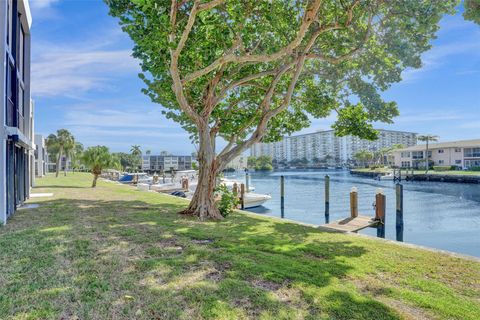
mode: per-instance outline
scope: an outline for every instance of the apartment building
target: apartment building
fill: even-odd
[[[182,170],[192,170],[192,156],[187,156],[165,155],[143,155],[142,158],[142,170],[148,172],[159,172],[175,170],[175,171]]]
[[[334,130],[320,131],[314,133],[285,137],[282,141],[273,143],[259,143],[254,145],[251,149],[251,155],[257,157],[263,155],[271,156],[273,160],[279,163],[285,163],[297,159],[306,159],[311,162],[316,159],[320,160],[324,160],[329,163],[342,164],[351,162],[358,151],[365,150],[375,151],[392,146],[396,144],[401,144],[405,146],[411,146],[416,145],[416,133],[399,131],[385,130],[379,129],[379,139],[373,141],[365,140],[354,136],[336,137]]]
[[[0,108],[3,112],[0,112],[0,223],[5,223],[18,207],[29,197],[30,187],[33,183],[32,170],[34,166],[33,119],[33,104],[30,98],[30,35],[31,17],[28,0],[2,0],[0,4],[0,54],[3,62],[0,66],[0,93],[1,97]]]
[[[42,135],[38,134],[35,134],[34,139],[35,147],[36,147],[34,155],[35,155],[35,168],[34,172],[36,177],[43,177],[47,172],[48,157],[47,152],[45,139]]]
[[[455,166],[462,169],[469,169],[473,167],[480,167],[480,139],[468,140],[439,143],[431,143],[429,146],[428,158],[431,165],[440,166]],[[426,152],[426,145],[417,145],[408,148],[397,150],[393,153],[395,165],[399,167],[407,167],[422,168],[425,166]]]

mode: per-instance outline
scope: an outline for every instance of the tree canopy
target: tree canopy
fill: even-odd
[[[478,24],[480,24],[480,0],[465,0],[464,3],[465,10],[464,11],[464,15],[463,13],[465,19],[470,20]]]
[[[144,92],[167,109],[167,116],[179,122],[194,136],[198,134],[197,124],[210,125],[213,133],[240,144],[249,141],[248,137],[260,135],[266,141],[275,140],[309,125],[309,116],[325,117],[336,111],[338,119],[334,127],[339,135],[352,134],[371,139],[377,136],[371,125],[372,121],[390,122],[398,113],[395,102],[383,100],[379,93],[401,79],[401,72],[407,68],[417,68],[421,66],[420,54],[429,48],[442,15],[453,10],[457,1],[383,1],[379,0],[361,1],[294,1],[222,0],[198,1],[106,0],[113,15],[119,17],[123,28],[135,42],[134,56],[140,59],[143,71],[139,76],[147,83]],[[264,138],[257,128],[267,127]]]
[[[84,164],[89,168],[94,177],[92,184],[92,187],[96,187],[96,182],[98,177],[102,172],[102,170],[119,166],[118,159],[112,155],[109,151],[108,147],[104,146],[95,146],[87,148],[84,152],[82,159]]]
[[[372,122],[391,122],[398,113],[396,102],[382,99],[381,92],[400,80],[403,69],[421,67],[421,54],[430,48],[441,17],[446,13],[453,13],[458,0],[390,0],[189,0],[106,0],[112,15],[118,17],[123,30],[129,34],[134,43],[133,56],[140,60],[142,71],[139,75],[146,85],[143,91],[154,102],[161,104],[167,117],[181,124],[199,146],[199,183],[188,210],[200,216],[221,217],[214,203],[214,178],[231,160],[255,143],[280,140],[283,136],[309,126],[311,118],[324,118],[335,112],[337,120],[333,127],[339,136],[351,134],[368,139],[375,139],[378,133],[373,129]],[[216,150],[217,136],[226,139],[227,145],[221,150]]]

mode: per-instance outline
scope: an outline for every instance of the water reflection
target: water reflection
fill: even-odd
[[[349,217],[349,193],[352,186],[358,187],[358,207],[360,215],[375,216],[375,212],[372,208],[372,203],[375,199],[375,190],[380,187],[384,189],[386,197],[386,216],[383,230],[372,228],[363,229],[360,233],[383,236],[388,239],[398,240],[472,255],[480,256],[480,237],[478,231],[480,227],[480,185],[431,182],[403,182],[403,215],[399,216],[396,204],[396,185],[391,181],[378,181],[370,178],[354,176],[345,171],[329,171],[314,170],[310,171],[291,171],[267,173],[250,172],[251,183],[256,188],[255,192],[270,194],[273,198],[261,207],[250,210],[261,214],[281,217],[317,225]],[[280,190],[280,175],[285,175],[285,195],[282,216]],[[330,177],[330,198],[327,206],[325,199],[325,177],[328,173]],[[237,174],[237,179],[244,179],[244,174]]]

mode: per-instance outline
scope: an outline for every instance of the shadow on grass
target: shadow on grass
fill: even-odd
[[[354,269],[355,260],[366,252],[364,248],[349,241],[334,239],[331,234],[323,240],[312,240],[311,236],[322,231],[297,225],[253,218],[236,214],[221,222],[200,222],[195,218],[178,215],[183,206],[175,203],[154,204],[141,201],[97,201],[61,199],[42,202],[42,207],[17,213],[6,227],[0,230],[0,268],[5,270],[0,279],[0,303],[0,319],[22,311],[32,317],[62,317],[70,314],[82,318],[98,317],[103,318],[117,317],[147,319],[270,317],[277,318],[321,317],[344,319],[399,319],[398,315],[382,303],[361,295],[352,287],[340,285]]]
[[[43,185],[39,187],[34,187],[33,190],[34,191],[37,189],[80,189],[91,188],[91,186],[77,186],[59,185],[47,185],[43,186]]]

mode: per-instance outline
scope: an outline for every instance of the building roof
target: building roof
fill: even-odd
[[[429,143],[429,149],[452,148],[478,147],[480,147],[480,139],[476,139],[472,140],[466,140],[456,141],[437,143]],[[401,151],[399,152],[406,151],[421,151],[425,150],[425,144],[419,144],[421,145],[417,145],[402,149],[394,150],[397,151]]]

